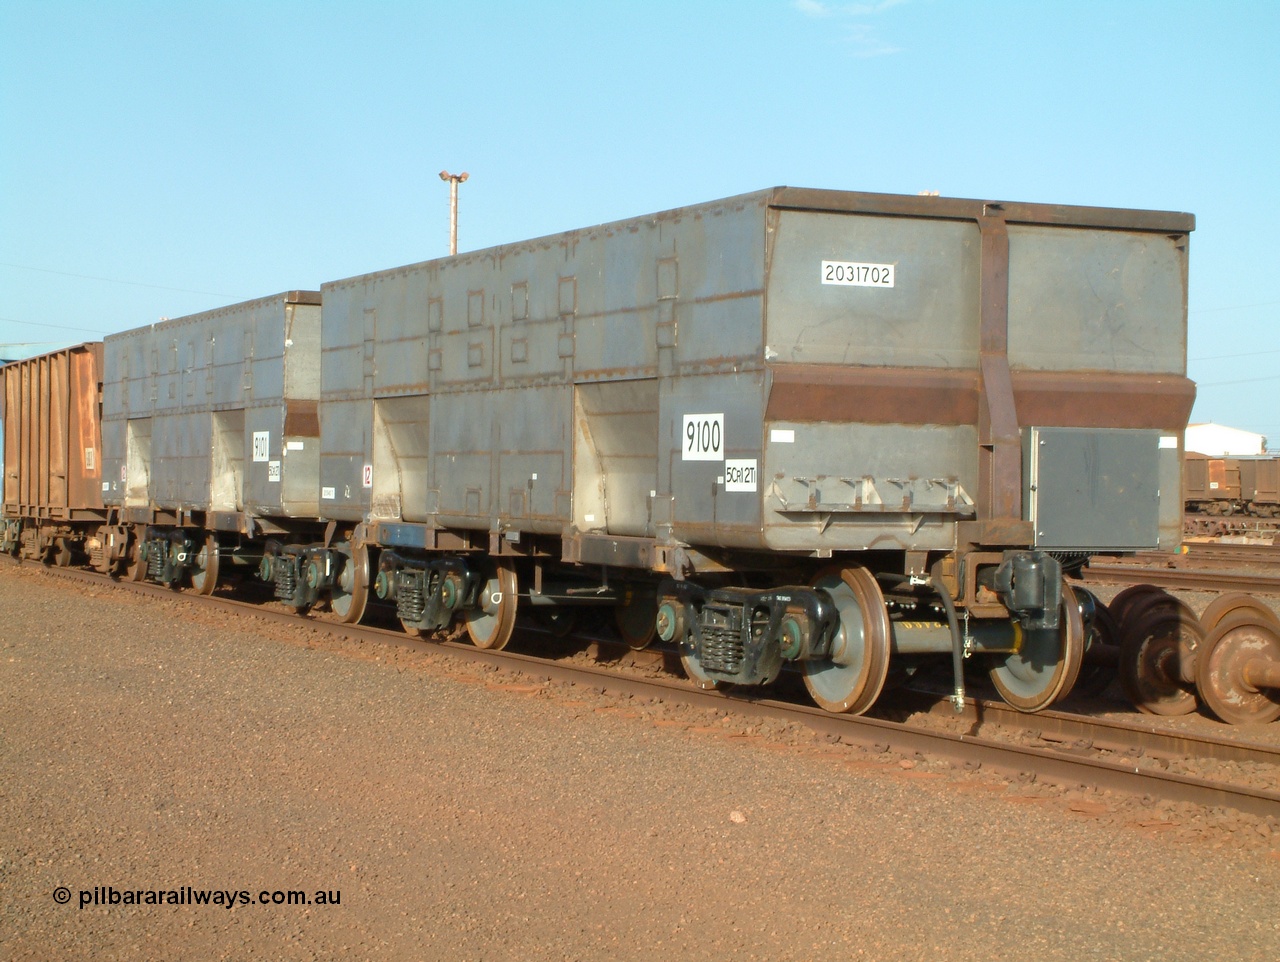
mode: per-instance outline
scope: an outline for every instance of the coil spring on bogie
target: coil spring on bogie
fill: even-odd
[[[148,554],[148,574],[151,579],[157,581],[161,580],[167,562],[167,543],[163,541],[152,541],[150,550]]]
[[[275,558],[275,597],[280,600],[289,601],[293,599],[296,593],[297,583],[297,566],[294,559],[280,555]]]
[[[718,626],[703,624],[701,628],[701,661],[704,669],[732,675],[740,672],[745,656],[745,652],[740,630],[732,625]]]
[[[425,588],[425,579],[420,572],[402,572],[399,585],[397,587],[397,614],[403,621],[416,622],[420,621],[425,610],[426,597]]]

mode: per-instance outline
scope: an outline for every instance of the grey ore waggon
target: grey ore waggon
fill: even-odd
[[[102,348],[101,451],[85,449],[102,477],[89,522],[48,518],[6,481],[7,546],[39,552],[83,548],[99,567],[211,592],[224,565],[255,565],[282,601],[300,610],[323,604],[354,623],[374,596],[393,606],[406,631],[422,634],[462,622],[477,646],[504,647],[524,609],[563,629],[581,606],[612,606],[623,637],[640,647],[656,636],[678,646],[687,674],[703,687],[768,684],[793,662],[818,705],[835,712],[865,712],[897,669],[949,654],[959,697],[965,661],[981,663],[1006,701],[1029,712],[1047,707],[1069,692],[1097,635],[1095,599],[1063,580],[1090,555],[1177,546],[1181,531],[1180,448],[1195,389],[1185,375],[1188,214],[778,188],[352,278],[110,336]]]

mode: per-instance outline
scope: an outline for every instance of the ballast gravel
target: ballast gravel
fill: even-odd
[[[138,597],[116,587],[82,588],[26,566],[0,565],[0,959],[224,960],[797,959],[1273,960],[1280,956],[1280,838],[1230,819],[1188,834],[1179,810],[1125,816],[1106,794],[1052,791],[911,759],[861,753],[765,725],[747,729],[727,715],[624,700],[467,665],[446,655],[385,649],[209,611],[187,601]],[[228,892],[235,904],[192,904],[196,892]],[[310,905],[273,904],[289,891],[305,893]]]

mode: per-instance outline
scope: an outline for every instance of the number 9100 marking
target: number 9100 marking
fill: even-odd
[[[821,284],[891,288],[895,286],[894,264],[874,264],[851,262],[821,261]]]
[[[682,460],[724,461],[723,445],[724,417],[723,412],[712,414],[684,414],[683,419],[683,429]]]

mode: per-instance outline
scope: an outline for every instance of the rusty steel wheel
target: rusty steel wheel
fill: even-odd
[[[1264,623],[1269,623],[1280,631],[1280,619],[1273,610],[1250,595],[1238,592],[1231,592],[1220,595],[1208,606],[1200,617],[1200,623],[1207,636],[1212,633],[1217,624],[1230,615],[1243,610],[1257,614]]]
[[[1163,715],[1182,715],[1195,711],[1196,701],[1192,685],[1195,677],[1197,655],[1204,642],[1204,633],[1196,616],[1185,604],[1178,602],[1173,606],[1155,606],[1139,619],[1130,619],[1122,638],[1118,674],[1124,692],[1137,708],[1144,713]]]
[[[518,583],[513,563],[506,559],[497,559],[492,562],[493,566],[492,574],[482,587],[480,606],[466,612],[466,625],[468,634],[476,647],[498,650],[504,649],[511,637],[515,626],[518,597]]]
[[[1265,724],[1280,718],[1280,649],[1280,625],[1250,609],[1242,608],[1228,613],[1217,622],[1207,637],[1196,663],[1196,689],[1207,706],[1218,718],[1229,724]]]
[[[330,607],[343,624],[357,624],[363,616],[367,606],[370,580],[370,560],[368,548],[362,545],[357,547],[344,543],[333,546],[335,550],[345,558],[336,583],[330,594]]]
[[[680,645],[681,663],[686,675],[699,689],[708,691],[717,690],[724,691],[732,687],[731,683],[709,676],[702,667],[701,660],[694,643],[691,631],[682,640]]]
[[[1101,696],[1110,686],[1116,675],[1115,655],[1119,645],[1120,635],[1119,626],[1111,610],[1085,589],[1074,586],[1073,590],[1081,604],[1081,613],[1089,627],[1082,665],[1075,685],[1072,690],[1090,696]]]
[[[1163,610],[1189,613],[1190,611],[1186,604],[1164,589],[1151,586],[1143,586],[1148,590],[1134,597],[1126,607],[1123,617],[1118,621],[1121,638],[1127,634],[1130,627],[1139,625],[1156,611]]]
[[[1071,587],[1064,583],[1062,587],[1061,616],[1059,629],[1022,630],[1018,650],[1006,656],[993,656],[1004,659],[990,667],[989,677],[1004,701],[1024,713],[1041,711],[1069,694],[1079,675],[1086,642],[1084,625],[1079,603]]]
[[[127,580],[135,582],[141,582],[145,580],[147,575],[147,564],[140,556],[142,543],[136,536],[128,550],[128,563],[126,569]]]
[[[574,608],[549,608],[537,612],[534,617],[537,624],[548,631],[555,637],[560,639],[567,638],[573,631],[577,624],[577,614]]]
[[[216,587],[220,565],[219,547],[215,534],[209,532],[201,549],[197,554],[191,572],[191,581],[193,589],[200,595],[211,595]]]
[[[1108,609],[1113,617],[1122,634],[1125,623],[1135,605],[1139,602],[1150,603],[1151,597],[1170,597],[1163,589],[1156,586],[1145,584],[1128,586],[1117,594],[1108,605]]]
[[[58,567],[70,567],[73,557],[73,551],[70,541],[65,538],[56,538],[52,550],[52,563]]]
[[[629,588],[623,603],[614,607],[615,622],[619,632],[626,644],[634,650],[640,650],[649,646],[656,636],[657,599],[656,594],[642,589]]]
[[[805,660],[801,664],[805,685],[814,701],[829,712],[861,714],[870,708],[882,691],[888,674],[890,649],[890,630],[888,613],[881,590],[873,575],[865,568],[830,569],[819,574],[813,586],[826,590],[840,612],[840,622],[829,659]]]

